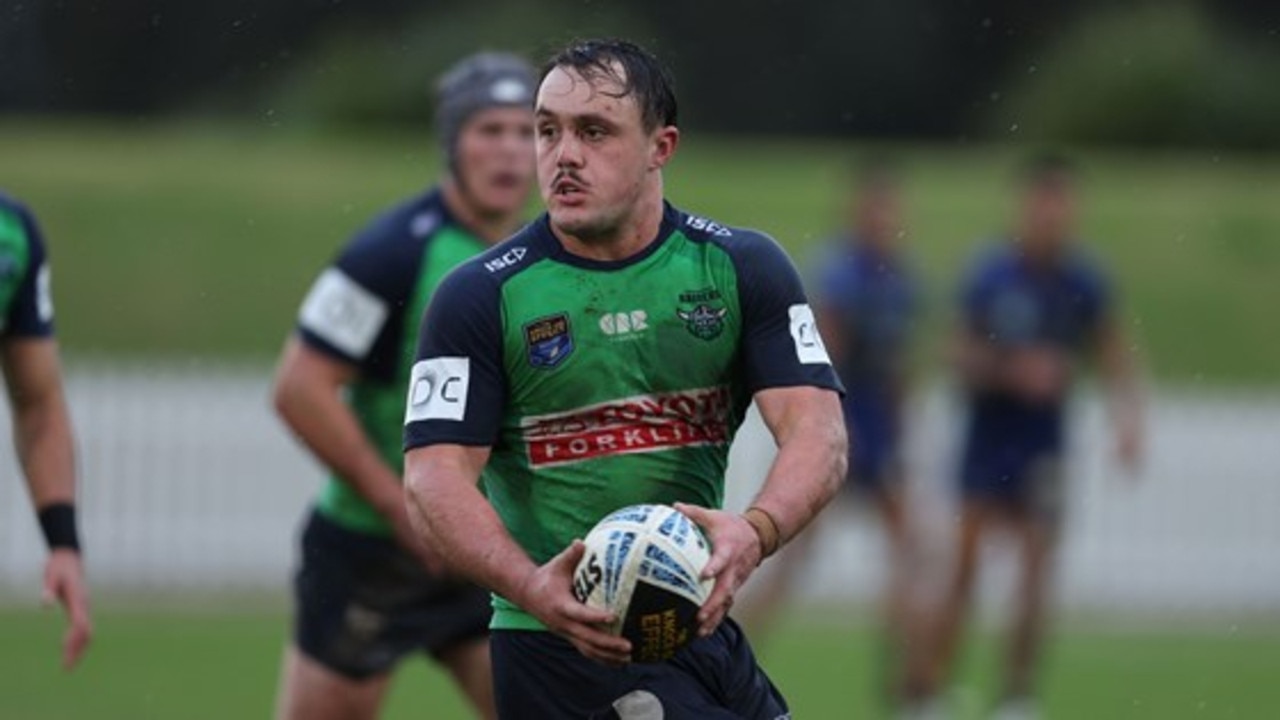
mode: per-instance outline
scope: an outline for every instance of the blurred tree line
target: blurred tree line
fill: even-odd
[[[403,0],[223,0],[219,3],[148,0],[0,0],[0,111],[31,113],[100,113],[141,116],[181,113],[269,114],[276,121],[302,125],[416,121],[430,116],[428,88],[436,74],[454,58],[481,47],[514,49],[537,59],[571,38],[599,34],[623,35],[650,45],[672,66],[678,79],[686,124],[713,132],[962,138],[989,138],[1012,134],[1040,141],[1280,148],[1280,4],[1272,0],[1176,0],[1165,2],[969,0],[739,0],[728,2],[673,0],[436,0],[428,4]]]

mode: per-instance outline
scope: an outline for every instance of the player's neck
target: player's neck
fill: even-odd
[[[1064,243],[1055,239],[1036,237],[1025,233],[1017,236],[1018,252],[1026,263],[1036,268],[1047,268],[1056,265],[1064,253]]]
[[[458,182],[451,178],[447,178],[440,183],[445,205],[456,221],[487,244],[494,244],[507,238],[519,228],[520,216],[517,212],[500,214],[486,213],[479,210],[467,191]]]
[[[591,236],[576,236],[560,231],[552,222],[552,231],[568,253],[587,259],[606,262],[624,260],[642,252],[657,240],[664,214],[662,183],[659,179],[656,183],[652,183],[645,189],[627,217],[623,218],[616,227],[606,234]]]

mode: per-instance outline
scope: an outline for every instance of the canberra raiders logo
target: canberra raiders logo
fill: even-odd
[[[683,292],[679,297],[680,304],[676,314],[685,322],[686,328],[692,335],[700,339],[710,341],[719,336],[724,331],[724,320],[728,312],[717,289],[708,287],[703,289]]]

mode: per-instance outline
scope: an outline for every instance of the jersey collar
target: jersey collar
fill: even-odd
[[[644,261],[658,251],[667,241],[679,226],[681,213],[664,199],[663,206],[663,217],[654,240],[639,252],[629,257],[616,260],[597,260],[578,256],[565,249],[550,227],[549,214],[544,212],[534,225],[540,242],[545,246],[550,257],[561,263],[585,269],[607,271],[620,270]]]

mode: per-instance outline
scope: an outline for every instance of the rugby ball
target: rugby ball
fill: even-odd
[[[713,590],[715,580],[701,580],[700,575],[710,558],[710,545],[697,525],[671,506],[648,504],[625,507],[612,513],[599,522],[584,539],[585,551],[574,573],[573,590],[579,601],[614,614],[617,620],[607,629],[613,634],[627,638],[632,644],[632,661],[637,662],[660,662],[668,659],[696,638],[696,614]]]

